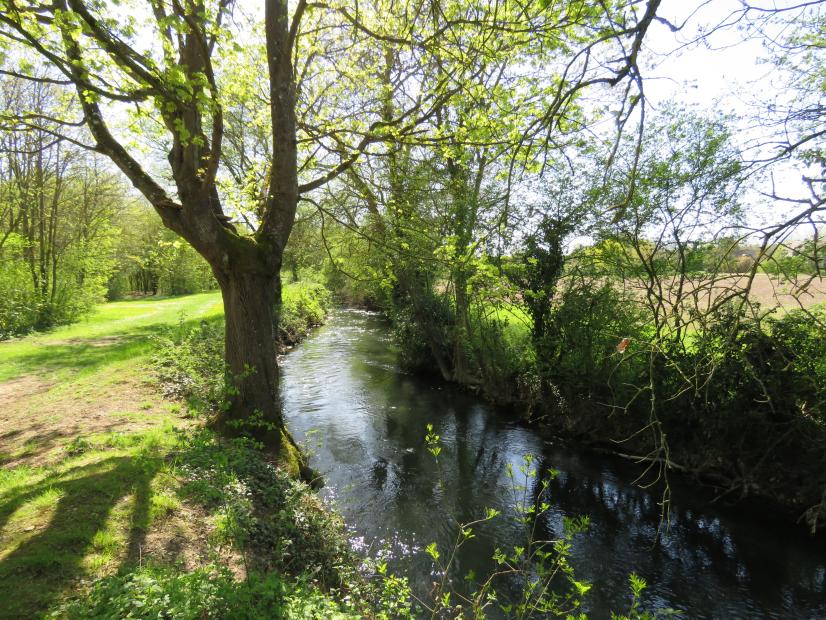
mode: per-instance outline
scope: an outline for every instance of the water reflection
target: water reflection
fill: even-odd
[[[794,529],[765,525],[724,509],[709,507],[691,489],[675,488],[669,527],[657,538],[660,515],[659,496],[630,485],[639,472],[622,463],[546,443],[532,430],[502,422],[489,407],[466,393],[399,372],[387,330],[380,316],[349,310],[336,313],[325,327],[283,360],[283,399],[290,426],[297,438],[317,447],[311,463],[326,476],[326,493],[369,547],[378,550],[384,540],[396,553],[395,565],[409,576],[419,592],[426,593],[432,580],[430,563],[423,553],[406,553],[436,541],[450,547],[456,533],[452,523],[478,519],[489,506],[508,514],[513,508],[512,484],[505,471],[508,464],[518,469],[524,454],[533,454],[540,469],[554,468],[561,471],[550,487],[554,508],[543,518],[541,536],[559,536],[564,516],[589,515],[593,526],[575,542],[573,553],[576,572],[594,583],[587,602],[594,617],[608,617],[608,609],[620,609],[628,604],[628,573],[634,571],[648,579],[647,604],[686,609],[690,618],[722,617],[826,618],[826,540],[812,540]],[[507,548],[524,540],[524,530],[512,520],[500,518],[483,526],[459,556],[455,575],[458,588],[469,569],[484,575],[492,568],[491,555],[496,547]],[[438,465],[424,447],[425,424],[432,423],[444,444]]]

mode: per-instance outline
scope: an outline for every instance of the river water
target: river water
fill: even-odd
[[[826,618],[826,539],[809,537],[803,530],[765,520],[757,509],[734,509],[709,503],[703,492],[674,482],[670,522],[656,542],[661,519],[659,490],[644,490],[632,484],[640,472],[637,466],[568,446],[545,442],[534,429],[507,422],[494,408],[462,390],[401,372],[386,322],[376,314],[355,310],[334,311],[328,323],[284,358],[282,391],[288,423],[297,440],[312,450],[311,464],[324,475],[326,486],[321,493],[331,501],[369,553],[389,555],[391,568],[409,577],[415,591],[425,596],[433,580],[431,560],[423,550],[432,541],[449,550],[456,535],[455,523],[478,519],[488,506],[504,513],[476,530],[477,536],[460,550],[454,576],[458,589],[469,569],[482,576],[493,569],[492,552],[525,543],[525,530],[510,518],[514,503],[513,485],[506,472],[508,462],[516,469],[527,453],[544,469],[553,468],[560,472],[549,488],[552,508],[541,521],[540,538],[558,537],[564,516],[589,515],[592,527],[575,538],[571,559],[578,577],[594,584],[585,599],[586,609],[594,618],[609,618],[609,610],[624,611],[630,602],[628,575],[633,571],[648,581],[643,601],[648,609],[669,607],[684,610],[687,618]],[[442,451],[437,464],[423,440],[428,422],[441,437]]]

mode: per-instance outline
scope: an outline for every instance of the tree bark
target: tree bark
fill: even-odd
[[[280,305],[281,282],[278,270],[234,268],[217,268],[212,266],[222,292],[225,320],[225,359],[228,375],[229,407],[218,416],[217,426],[222,433],[230,436],[247,435],[261,442],[279,457],[281,463],[294,475],[310,480],[315,477],[285,425],[279,392],[279,383],[277,327],[277,309]]]
[[[263,440],[270,436],[270,427],[278,428],[284,423],[278,398],[278,375],[274,307],[277,275],[273,277],[241,272],[226,272],[219,276],[225,312],[225,354],[229,375],[228,382],[232,387],[230,399],[232,406],[223,417],[222,424],[229,426],[241,424],[261,426],[253,434]]]

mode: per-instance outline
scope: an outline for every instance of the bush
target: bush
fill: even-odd
[[[279,339],[283,345],[293,345],[303,338],[313,327],[323,323],[332,305],[331,293],[321,284],[310,282],[295,282],[285,286],[282,291],[282,302],[279,319]]]
[[[0,340],[75,321],[104,299],[106,286],[112,267],[108,241],[102,240],[97,243],[76,243],[65,250],[57,267],[49,270],[49,279],[43,288],[35,287],[31,272],[25,258],[25,252],[31,249],[23,236],[11,233],[0,251]]]
[[[729,428],[734,420],[740,420],[738,427],[747,419],[753,424],[786,425],[796,421],[814,423],[826,429],[826,311],[807,312],[796,311],[758,321],[747,318],[732,308],[725,308],[713,316],[707,328],[697,334],[689,348],[678,342],[663,350],[658,363],[657,391],[662,396],[681,394],[668,411],[684,417],[690,414],[701,418],[709,433],[714,426],[725,427],[730,433],[743,434],[743,428]],[[685,391],[686,377],[695,378],[698,388]]]
[[[795,311],[755,321],[733,307],[725,307],[710,317],[707,326],[693,334],[689,342],[666,342],[652,354],[650,379],[656,403],[668,403],[657,407],[657,415],[663,434],[667,434],[675,460],[697,472],[711,473],[742,495],[761,495],[807,510],[821,505],[826,480],[826,312]],[[637,405],[638,418],[647,417],[652,401],[643,397]]]
[[[611,389],[613,398],[622,403],[627,396],[628,386],[645,368],[632,355],[637,352],[639,342],[644,342],[646,329],[644,320],[635,303],[630,303],[623,293],[609,281],[596,286],[590,281],[578,281],[572,278],[558,295],[544,337],[535,343],[540,376],[551,384],[564,390],[566,396],[584,398],[605,398]],[[633,345],[632,350],[627,351],[625,363],[618,365],[617,345],[625,338],[629,338]]]
[[[356,617],[343,615],[337,604],[313,588],[301,583],[286,584],[278,574],[272,573],[264,575],[253,573],[244,581],[236,581],[226,567],[212,566],[185,573],[172,569],[148,566],[100,580],[94,586],[88,596],[68,603],[55,610],[46,617],[73,620],[84,620],[88,618],[118,618],[188,620],[201,620],[205,618],[235,620],[260,620],[272,618],[305,618]]]
[[[209,322],[201,321],[194,325],[184,321],[182,317],[177,328],[169,331],[166,335],[156,338],[156,348],[153,358],[153,365],[160,381],[165,396],[184,400],[192,411],[204,413],[215,413],[224,409],[228,402],[227,396],[226,369],[223,350],[224,330],[222,320]]]
[[[449,328],[455,321],[453,310],[444,298],[433,295],[419,302],[421,307],[417,310],[412,303],[400,303],[391,308],[390,315],[393,327],[393,338],[399,346],[400,363],[403,368],[413,371],[428,373],[439,369],[439,360],[435,359],[435,355],[432,347],[444,347],[440,353],[443,359],[449,358],[450,337]]]

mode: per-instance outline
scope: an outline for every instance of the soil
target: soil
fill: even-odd
[[[48,464],[65,457],[65,446],[75,438],[104,433],[141,431],[157,426],[165,418],[169,418],[171,402],[160,397],[152,381],[129,375],[99,385],[77,384],[75,391],[50,382],[48,378],[36,375],[25,375],[0,384],[0,458],[5,467]],[[175,425],[184,425],[189,422],[183,418],[176,418]]]

